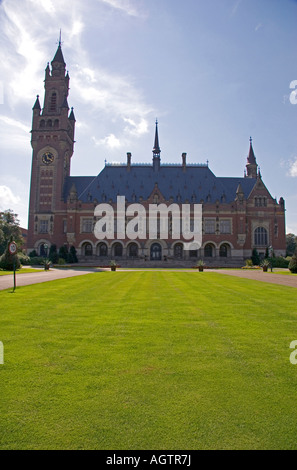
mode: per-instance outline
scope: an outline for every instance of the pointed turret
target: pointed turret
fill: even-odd
[[[158,121],[156,120],[155,138],[153,152],[153,166],[155,171],[159,170],[160,166],[160,156],[161,150],[159,145],[158,128]]]
[[[71,111],[69,116],[69,120],[72,121],[76,121],[73,109],[73,108],[72,106]]]
[[[250,136],[250,142],[249,153],[247,159],[247,163],[246,168],[247,172],[246,177],[253,178],[257,178],[257,170],[258,166],[256,160],[252,144],[252,139]]]
[[[39,96],[38,94],[34,105],[32,109],[34,110],[38,110],[40,114],[41,108],[39,100]]]

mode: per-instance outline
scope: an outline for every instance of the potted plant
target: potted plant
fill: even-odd
[[[49,270],[51,263],[52,262],[48,259],[46,258],[43,260],[44,270]]]
[[[205,264],[203,260],[199,260],[197,263],[197,264],[198,269],[201,273],[204,269]]]
[[[116,271],[117,264],[116,261],[112,260],[110,263],[111,271]]]
[[[268,268],[270,264],[270,261],[268,259],[264,259],[261,264],[262,267],[264,272],[267,272]]]

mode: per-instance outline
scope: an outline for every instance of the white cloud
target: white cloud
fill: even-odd
[[[140,17],[138,16],[143,16],[139,9],[137,9],[133,3],[134,2],[132,2],[128,0],[98,0],[100,1],[107,4],[116,9],[118,9],[130,16],[135,16]]]
[[[20,203],[21,200],[19,196],[15,196],[9,187],[1,184],[0,189],[0,207],[2,211],[11,208],[10,206],[13,206]]]
[[[239,7],[242,2],[242,0],[237,0],[234,4],[231,11],[231,16],[234,16],[236,13]]]
[[[100,145],[106,146],[111,150],[120,148],[121,147],[121,143],[119,139],[113,134],[109,134],[108,136],[102,139],[98,140],[94,137],[92,139],[97,146],[102,146]]]
[[[297,157],[295,157],[295,161],[292,162],[291,160],[290,165],[289,175],[292,177],[297,177]]]
[[[27,134],[30,132],[30,127],[26,125],[21,122],[11,118],[7,116],[0,115],[0,121],[5,124],[11,127],[14,127],[23,131]]]

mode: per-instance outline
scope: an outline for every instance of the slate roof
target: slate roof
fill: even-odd
[[[150,164],[131,165],[129,172],[126,165],[112,165],[107,164],[97,176],[69,176],[65,182],[64,195],[65,202],[71,189],[75,185],[78,199],[84,203],[96,200],[100,203],[112,201],[116,202],[117,195],[126,197],[128,203],[138,202],[141,196],[145,201],[152,193],[156,185],[167,201],[172,197],[174,202],[186,203],[187,202],[198,203],[202,200],[206,203],[224,202],[229,203],[235,200],[237,189],[240,183],[245,199],[249,196],[256,182],[256,178],[232,177],[216,177],[207,165],[187,165],[185,172],[182,165],[161,165],[158,171]]]

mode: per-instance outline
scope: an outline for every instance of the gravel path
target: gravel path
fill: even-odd
[[[40,271],[33,273],[16,274],[16,287],[46,282],[59,279],[64,279],[70,277],[79,276],[91,273],[101,271],[97,268],[93,268],[89,268],[73,269],[58,269],[52,268],[48,271]],[[9,275],[4,275],[0,276],[0,290],[12,288],[13,290],[13,274]]]
[[[278,274],[277,272],[264,272],[261,270],[241,270],[239,269],[237,270],[219,269],[217,270],[211,270],[211,272],[215,272],[220,274],[224,274],[249,279],[276,284],[288,286],[297,288],[297,276],[291,275]]]

